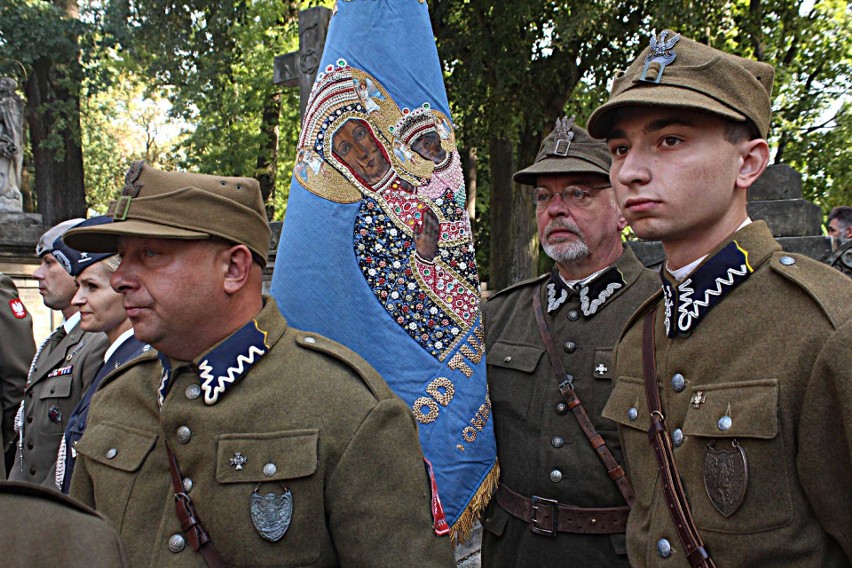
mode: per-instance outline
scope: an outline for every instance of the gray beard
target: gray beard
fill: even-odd
[[[557,263],[568,263],[579,260],[583,260],[589,256],[590,251],[586,243],[581,240],[549,244],[544,244],[543,248],[546,254]]]

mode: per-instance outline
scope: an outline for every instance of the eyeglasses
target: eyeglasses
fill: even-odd
[[[588,208],[593,202],[591,192],[604,189],[610,188],[611,184],[603,184],[603,185],[583,187],[577,186],[567,186],[560,191],[554,192],[546,188],[539,187],[529,190],[529,194],[536,207],[541,208],[547,207],[555,195],[560,195],[563,202],[570,206],[574,206],[580,208]]]

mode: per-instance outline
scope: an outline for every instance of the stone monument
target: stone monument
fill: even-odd
[[[14,79],[7,77],[0,77],[0,212],[22,213],[23,209],[20,188],[23,160],[23,102],[20,96],[16,93],[17,83]]]

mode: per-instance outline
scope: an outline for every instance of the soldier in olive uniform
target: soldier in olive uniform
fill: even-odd
[[[775,70],[770,65],[730,55],[665,30],[614,82],[610,99],[590,116],[589,132],[606,138],[613,160],[610,177],[622,211],[639,237],[661,240],[668,259],[661,271],[662,289],[630,320],[615,352],[615,388],[602,414],[619,423],[622,446],[637,498],[627,526],[628,555],[633,566],[736,566],[811,567],[846,566],[852,561],[852,481],[850,455],[852,424],[852,283],[840,273],[803,256],[782,252],[763,221],[751,222],[746,210],[747,190],[765,169],[769,158],[770,94]]]
[[[0,433],[3,451],[0,455],[0,481],[6,478],[6,465],[3,455],[8,454],[10,466],[14,453],[14,418],[23,396],[29,366],[35,352],[32,325],[32,317],[19,297],[17,289],[12,279],[0,272],[0,340],[0,403],[2,410],[2,429]]]
[[[620,488],[608,473],[621,459],[615,423],[600,416],[611,389],[611,352],[624,321],[659,287],[654,273],[644,268],[630,249],[623,246],[620,233],[626,224],[615,203],[608,176],[610,159],[606,145],[563,118],[544,141],[534,164],[514,175],[514,181],[534,187],[530,192],[536,208],[539,235],[546,253],[557,262],[551,274],[510,287],[494,295],[485,306],[488,379],[501,473],[500,486],[484,517],[483,566],[561,566],[568,560],[591,566],[628,566],[623,535],[629,508]],[[605,465],[596,452],[575,413],[571,399],[579,398],[595,432],[605,441],[616,463]],[[536,298],[560,363],[552,362],[536,320]],[[564,398],[559,385],[567,380],[574,389]],[[626,488],[626,478],[619,481]]]
[[[42,262],[32,276],[39,282],[39,291],[46,306],[62,312],[66,320],[41,345],[31,364],[24,397],[15,419],[15,428],[18,433],[17,455],[9,473],[10,480],[55,486],[52,474],[60,444],[68,418],[101,365],[109,342],[104,333],[87,333],[81,329],[78,309],[70,303],[77,289],[74,278],[68,274],[61,263],[63,256],[55,249],[65,231],[84,220],[73,219],[57,225],[46,232],[40,239],[36,251]]]
[[[0,548],[3,552],[3,568],[32,568],[46,566],[60,566],[64,568],[82,568],[101,567],[118,568],[128,566],[121,540],[116,530],[102,515],[74,500],[57,492],[28,483],[0,481],[0,523],[4,527],[0,534]]]
[[[427,476],[412,413],[368,364],[349,350],[319,335],[289,328],[272,298],[260,294],[270,235],[258,183],[254,179],[162,172],[138,162],[129,170],[123,195],[114,208],[113,223],[71,231],[64,240],[72,247],[92,251],[119,251],[123,260],[110,282],[122,295],[137,338],[159,349],[159,358],[150,351],[105,378],[92,399],[87,430],[78,444],[71,494],[103,513],[118,526],[133,566],[203,566],[218,559],[228,566],[449,566],[454,564],[450,540],[433,534]]]

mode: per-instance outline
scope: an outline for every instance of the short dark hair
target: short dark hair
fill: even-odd
[[[744,141],[759,138],[754,128],[751,123],[747,121],[743,122],[735,122],[731,120],[725,120],[725,129],[724,136],[725,140],[732,144],[737,144]]]
[[[831,210],[828,216],[828,223],[837,218],[842,230],[852,225],[852,206],[837,206]]]

